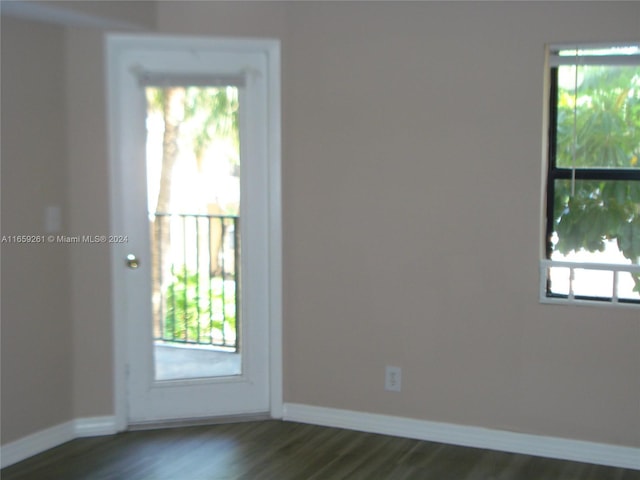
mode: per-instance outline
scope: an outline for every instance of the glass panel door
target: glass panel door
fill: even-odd
[[[117,415],[131,425],[145,425],[167,420],[208,418],[279,411],[281,403],[280,302],[279,115],[279,48],[273,41],[112,34],[108,36],[109,96],[113,221],[112,229],[129,234],[128,245],[112,245]]]
[[[241,322],[239,303],[241,294],[240,271],[240,208],[239,89],[233,85],[210,87],[176,85],[172,86],[147,86],[146,143],[147,200],[151,247],[151,262],[154,369],[155,381],[242,375],[240,331]]]

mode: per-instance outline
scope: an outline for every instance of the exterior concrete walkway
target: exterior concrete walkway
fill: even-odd
[[[199,378],[241,375],[241,354],[214,347],[169,344],[163,343],[156,343],[154,348],[156,371],[156,380],[170,380],[190,378]]]

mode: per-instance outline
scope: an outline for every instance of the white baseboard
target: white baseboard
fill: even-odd
[[[69,421],[40,431],[4,445],[0,449],[0,467],[4,468],[39,453],[67,442],[74,438],[74,421]]]
[[[450,444],[567,460],[640,470],[640,448],[629,447],[520,433],[406,418],[290,403],[285,403],[283,420],[293,421],[403,437]]]
[[[283,407],[283,420],[314,424],[444,443],[516,453],[640,470],[640,448],[628,447],[496,430],[384,415],[290,403],[285,403]],[[0,469],[8,466],[79,437],[109,435],[117,432],[116,418],[111,416],[76,419],[32,434],[2,446],[0,450]]]
[[[82,418],[66,422],[29,435],[0,447],[0,468],[4,468],[67,442],[80,437],[107,435],[116,433],[115,417],[111,416]]]
[[[99,417],[88,417],[76,419],[74,422],[74,430],[76,438],[85,437],[111,435],[117,433],[116,419],[115,416],[101,416]]]

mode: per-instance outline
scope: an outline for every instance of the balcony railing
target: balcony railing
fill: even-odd
[[[240,263],[239,218],[233,215],[156,213],[151,219],[154,338],[158,342],[224,347],[238,352],[239,342],[240,312],[239,304],[240,288],[239,267]]]

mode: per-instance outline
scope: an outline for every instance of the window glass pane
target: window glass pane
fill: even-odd
[[[615,288],[616,296],[620,301],[640,301],[640,293],[636,287],[637,280],[630,272],[618,272],[617,284],[614,283],[614,271],[580,268],[575,268],[573,281],[570,277],[571,273],[569,268],[561,267],[551,267],[547,269],[548,291],[553,295],[569,296],[572,291],[574,296],[578,298],[610,299]]]
[[[555,188],[554,217],[554,231],[551,238],[551,260],[585,263],[599,263],[625,265],[640,265],[640,182],[628,181],[575,181],[575,194],[571,195],[571,180],[557,180],[554,184]],[[607,271],[585,270],[576,269],[574,275],[573,292],[577,296],[611,297],[613,293],[613,274]],[[618,297],[625,299],[639,299],[640,275],[621,272],[618,278]],[[568,277],[565,270],[552,268],[549,274],[551,293],[568,294]]]
[[[572,283],[573,293],[576,297],[586,296],[584,297],[594,297],[611,298],[613,293],[613,272],[609,271],[582,269],[574,269],[574,278]]]
[[[561,295],[569,295],[570,291],[570,269],[562,267],[552,267],[547,269],[548,288],[551,293]]]
[[[146,88],[147,104],[147,187],[151,246],[153,334],[156,381],[241,375],[242,359],[240,350],[240,311],[238,307],[241,291],[239,274],[240,250],[239,214],[240,206],[239,92],[236,86],[217,87],[169,86],[163,87],[150,86]]]
[[[619,299],[623,299],[630,300],[640,301],[640,288],[636,289],[637,279],[638,275],[634,280],[634,276],[630,273],[626,272],[620,272],[618,275],[617,295]]]
[[[585,261],[622,264],[639,263],[640,251],[640,182],[632,181],[586,181],[576,180],[572,196],[572,180],[555,180],[554,185],[554,231],[551,239],[552,247],[552,259],[559,259],[558,255],[569,257],[578,261]]]
[[[640,66],[583,66],[565,65],[558,67],[558,79],[556,165],[561,168],[640,168]]]

